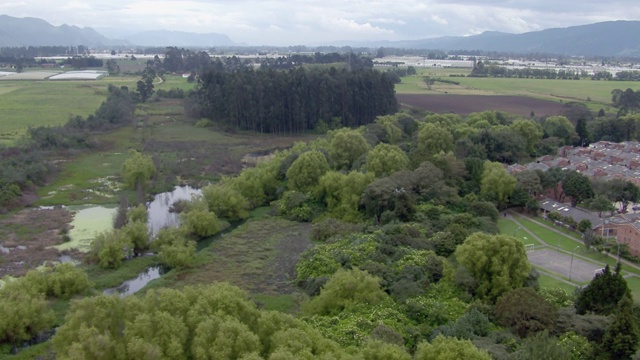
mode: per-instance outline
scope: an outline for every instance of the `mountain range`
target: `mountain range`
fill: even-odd
[[[496,32],[485,32],[478,35],[462,37],[442,37],[418,40],[361,42],[345,41],[338,45],[361,46],[373,48],[386,47],[443,50],[474,50],[519,53],[542,53],[581,56],[640,56],[640,21],[611,21],[592,24],[516,34]],[[35,46],[70,46],[85,45],[92,48],[107,48],[115,46],[147,46],[210,47],[239,46],[226,35],[215,33],[201,34],[167,30],[148,31],[125,35],[120,39],[111,39],[90,28],[82,28],[68,25],[54,26],[41,19],[35,18],[17,18],[0,14],[0,47]]]
[[[515,34],[488,31],[478,35],[463,37],[443,37],[421,40],[401,41],[378,43],[375,47],[383,46],[387,47],[425,49],[452,50],[476,50],[519,53],[541,53],[586,56],[640,56],[640,21],[612,21],[572,27],[547,29],[540,31]]]
[[[107,48],[115,46],[142,46],[161,47],[165,46],[194,47],[237,46],[227,35],[215,33],[202,34],[164,30],[139,32],[124,36],[119,39],[110,39],[91,28],[82,28],[67,25],[55,26],[39,18],[18,18],[0,14],[0,47],[43,46],[72,46],[83,45],[93,48]]]

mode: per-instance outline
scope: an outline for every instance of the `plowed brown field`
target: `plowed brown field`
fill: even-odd
[[[563,109],[563,104],[556,102],[545,100],[519,96],[466,95],[433,95],[411,94],[398,94],[397,98],[402,107],[407,106],[419,108],[436,113],[454,113],[462,115],[489,110],[496,110],[524,116],[529,116],[532,110],[537,116],[552,115],[559,115]]]

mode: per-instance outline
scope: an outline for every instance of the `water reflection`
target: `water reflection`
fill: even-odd
[[[163,273],[162,269],[159,265],[155,267],[152,267],[139,274],[136,278],[126,281],[116,288],[112,288],[104,290],[102,294],[108,295],[119,294],[120,298],[123,298],[127,296],[135,293],[140,290],[145,286],[151,281],[160,277]]]
[[[171,226],[176,227],[179,225],[179,214],[170,211],[171,207],[176,201],[185,200],[190,200],[194,196],[201,196],[201,190],[193,188],[189,186],[184,186],[182,187],[177,187],[171,192],[166,192],[155,195],[154,200],[147,205],[149,217],[148,225],[153,237],[162,228]]]

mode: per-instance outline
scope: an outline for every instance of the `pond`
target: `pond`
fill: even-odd
[[[75,248],[81,251],[88,251],[96,234],[113,228],[113,220],[117,212],[117,207],[91,206],[73,206],[68,209],[75,212],[74,218],[71,224],[73,228],[69,233],[72,241],[55,247],[59,250],[64,250]],[[147,207],[149,216],[148,227],[153,237],[161,228],[179,225],[179,214],[171,211],[172,206],[176,201],[189,200],[193,197],[202,195],[200,190],[187,186],[175,187],[173,191],[161,193],[154,196],[154,200],[148,203]],[[118,287],[104,290],[104,294],[108,295],[117,294],[121,297],[133,294],[143,288],[149,282],[160,277],[163,273],[163,268],[157,266],[149,268],[133,279],[126,281]],[[74,260],[64,255],[60,258],[61,262]]]
[[[68,210],[75,213],[70,227],[69,236],[72,240],[54,247],[61,251],[65,250],[76,249],[83,252],[89,251],[92,242],[96,234],[113,229],[113,219],[117,212],[117,206],[105,206],[84,205],[80,206],[67,206]]]
[[[148,213],[149,215],[148,225],[153,237],[162,228],[171,226],[176,227],[179,225],[179,214],[170,211],[173,204],[177,201],[193,199],[192,197],[202,195],[201,190],[193,188],[189,186],[183,186],[181,187],[175,187],[172,192],[166,192],[155,195],[153,201],[147,204]]]
[[[72,240],[54,247],[60,251],[74,249],[84,252],[89,251],[92,241],[98,233],[113,229],[113,220],[117,213],[117,206],[105,206],[84,205],[80,206],[70,206],[66,208],[70,211],[75,213],[70,227],[69,236]],[[201,190],[186,186],[181,187],[175,187],[173,191],[161,193],[154,196],[154,200],[147,204],[149,217],[148,226],[153,237],[162,227],[175,226],[179,226],[179,214],[170,211],[174,202],[182,200],[190,200],[193,196],[197,196],[201,195]]]
[[[115,288],[105,289],[102,294],[109,295],[118,294],[122,298],[135,293],[140,290],[144,287],[151,281],[160,277],[163,273],[163,268],[159,266],[154,266],[156,267],[151,267],[141,273],[135,278],[124,282],[119,286]]]

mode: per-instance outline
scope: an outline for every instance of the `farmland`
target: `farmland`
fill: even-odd
[[[135,85],[135,78],[109,78],[104,80],[86,81],[66,81],[62,82],[40,81],[0,81],[0,107],[2,111],[0,122],[0,144],[9,145],[25,133],[28,127],[49,126],[63,125],[70,117],[75,115],[86,116],[94,112],[107,97],[107,88],[109,84],[131,86]]]
[[[520,96],[551,101],[561,104],[574,101],[583,102],[593,110],[598,111],[601,107],[610,112],[611,91],[617,89],[638,88],[638,84],[634,82],[622,81],[595,81],[586,79],[578,80],[537,79],[499,78],[484,78],[466,77],[470,70],[460,69],[420,69],[418,75],[402,77],[402,83],[396,85],[396,91],[398,95],[411,94],[418,94],[427,96],[436,95],[487,95]],[[423,80],[423,76],[429,76],[433,78],[456,82],[459,84],[435,81],[430,90]],[[436,100],[423,100],[430,103]],[[504,111],[508,111],[508,105]]]
[[[0,118],[0,145],[11,145],[26,132],[29,127],[62,125],[67,122],[70,116],[79,115],[85,117],[93,113],[106,98],[108,85],[135,87],[137,77],[106,77],[98,80],[35,81],[19,80],[7,80],[0,81],[0,107],[2,111]],[[156,84],[156,89],[163,89],[167,90],[178,87],[186,89],[194,87],[179,76],[174,77],[168,76],[163,84]],[[37,74],[40,72],[33,72],[28,74]]]
[[[415,107],[438,113],[447,113],[451,112],[463,115],[467,115],[474,112],[480,112],[490,110],[499,110],[514,114],[528,117],[532,111],[537,115],[556,115],[560,114],[563,108],[562,103],[528,97],[516,96],[469,95],[450,95],[446,94],[432,95],[410,94],[397,94],[398,101],[401,105]]]

